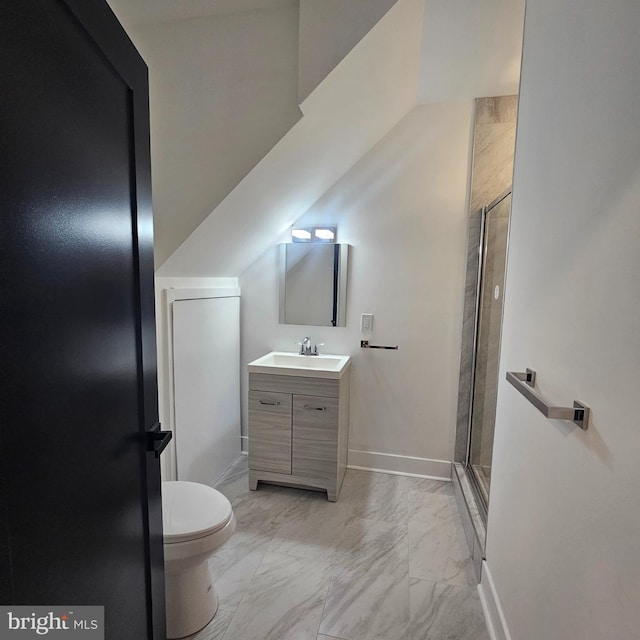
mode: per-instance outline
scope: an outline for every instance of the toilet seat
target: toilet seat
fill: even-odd
[[[184,543],[206,537],[217,532],[227,526],[233,515],[231,504],[227,498],[217,490],[202,484],[184,481],[169,481],[162,483],[163,535],[164,544]]]

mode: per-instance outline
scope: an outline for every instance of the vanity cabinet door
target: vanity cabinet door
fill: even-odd
[[[335,479],[336,473],[339,412],[339,399],[328,397],[293,395],[293,432],[292,473],[311,478]]]
[[[291,474],[292,470],[291,460],[292,448],[292,398],[290,394],[259,391],[249,391],[249,465],[251,469],[286,474]]]

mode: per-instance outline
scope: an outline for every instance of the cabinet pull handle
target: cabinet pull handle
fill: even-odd
[[[317,407],[308,405],[304,405],[304,409],[307,410],[326,411],[327,409],[327,407]]]
[[[259,402],[261,405],[278,406],[281,404],[280,401],[268,401],[260,400]]]

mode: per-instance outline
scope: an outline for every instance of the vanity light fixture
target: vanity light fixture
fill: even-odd
[[[312,240],[312,235],[310,230],[306,229],[298,229],[292,228],[291,233],[293,243],[294,242],[308,242]]]
[[[314,233],[315,237],[321,240],[327,242],[331,242],[335,241],[335,228],[315,228]]]
[[[337,227],[307,227],[305,228],[291,228],[291,234],[292,242],[323,243],[336,243]]]

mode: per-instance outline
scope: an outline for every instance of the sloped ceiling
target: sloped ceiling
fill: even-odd
[[[224,199],[294,125],[302,117],[297,101],[298,51],[298,6],[294,3],[289,7],[285,7],[134,26],[131,37],[149,66],[152,174],[156,266],[163,264],[194,230]]]
[[[525,0],[415,0],[399,0],[330,73],[307,97],[302,106],[305,115],[256,166],[215,208],[158,270],[161,275],[237,276],[280,237],[285,231],[407,113],[419,103],[443,102],[517,93]],[[292,5],[292,0],[108,0],[124,24],[159,22]],[[342,0],[335,7],[344,7],[352,0]],[[321,3],[326,0],[302,0]]]
[[[299,58],[298,81],[298,100],[301,104],[317,86],[382,17],[395,4],[396,0],[300,0],[299,15]]]
[[[144,25],[216,15],[226,15],[246,11],[276,8],[292,4],[295,0],[108,0],[110,6],[125,26],[132,25]]]
[[[270,246],[379,140],[417,104],[417,98],[423,16],[423,0],[399,0],[305,101],[303,117],[221,203],[158,270],[158,275],[192,275],[237,276]]]

